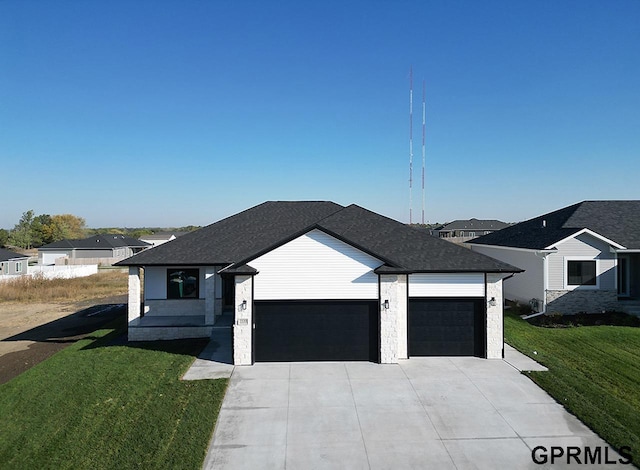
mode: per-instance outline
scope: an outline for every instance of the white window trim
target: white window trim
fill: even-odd
[[[599,258],[595,257],[585,256],[567,256],[563,258],[564,284],[564,290],[600,290],[600,279],[601,275],[600,262]],[[568,285],[568,261],[595,261],[596,265],[596,286],[580,285]]]

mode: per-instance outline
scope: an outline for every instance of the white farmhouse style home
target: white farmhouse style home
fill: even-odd
[[[425,230],[413,228],[355,205],[346,207],[330,202],[266,202],[120,262],[118,266],[129,266],[129,341],[144,340],[208,337],[221,316],[231,316],[233,342],[233,363],[245,366],[258,361],[358,360],[391,363],[410,356],[439,355],[462,355],[496,358],[503,358],[503,320],[502,281],[521,269],[433,237]]]

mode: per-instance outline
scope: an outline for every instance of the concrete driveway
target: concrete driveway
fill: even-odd
[[[383,365],[359,362],[341,363],[274,363],[234,368],[204,465],[205,469],[399,469],[420,468],[449,469],[604,468],[604,442],[514,367],[505,361],[473,358],[413,358],[396,365]],[[566,458],[553,464],[537,464],[532,461],[532,450],[537,446],[545,446],[548,455],[552,446],[578,446],[584,455],[584,446],[602,449],[601,465],[566,465]],[[612,449],[608,449],[609,460],[620,458]],[[616,468],[630,468],[627,464]]]

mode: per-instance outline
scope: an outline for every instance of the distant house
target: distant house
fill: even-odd
[[[100,234],[84,239],[74,239],[58,241],[38,248],[38,261],[41,265],[64,264],[112,264],[129,257],[151,246],[149,243],[119,234]]]
[[[465,241],[497,231],[509,226],[510,224],[497,220],[481,220],[473,218],[468,220],[456,220],[446,224],[436,229],[432,230],[432,234],[438,238],[455,239],[449,241]]]
[[[532,304],[535,311],[564,313],[589,312],[618,309],[631,309],[634,301],[640,305],[640,227],[640,201],[585,201],[537,217],[473,240],[469,243],[473,251],[479,252],[526,270],[525,272],[504,282],[505,298]]]
[[[140,240],[150,244],[153,247],[158,246],[169,241],[171,241],[189,232],[158,232],[148,235],[141,236]]]
[[[22,275],[27,274],[28,266],[28,256],[0,248],[0,275]]]

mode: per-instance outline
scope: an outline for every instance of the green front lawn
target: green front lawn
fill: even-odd
[[[505,340],[511,345],[549,368],[549,372],[527,372],[529,376],[558,401],[614,447],[629,446],[635,463],[640,462],[640,328],[617,326],[587,326],[563,328],[545,328],[533,326],[513,314],[505,314]]]
[[[183,341],[147,343],[143,346],[110,345],[118,334],[112,330],[99,330],[92,338],[79,341],[42,363],[0,387],[0,460],[2,468],[92,468],[168,468],[197,469],[201,467],[227,384],[227,379],[182,382],[178,380],[204,345],[201,341]]]

